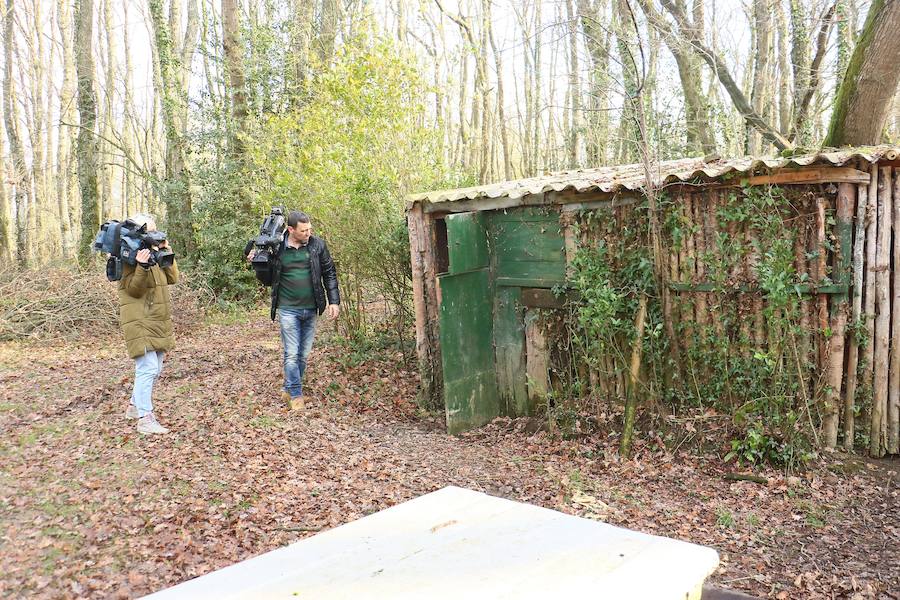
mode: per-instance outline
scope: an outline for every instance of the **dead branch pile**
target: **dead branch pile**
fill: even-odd
[[[102,273],[86,273],[63,269],[45,269],[0,272],[0,340],[6,341],[33,338],[63,337],[69,339],[119,333],[117,284],[108,282]],[[171,288],[175,308],[174,321],[176,331],[183,332],[201,323],[213,299],[213,293],[208,288],[182,283]]]

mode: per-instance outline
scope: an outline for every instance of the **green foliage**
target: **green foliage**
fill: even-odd
[[[349,41],[340,48],[333,64],[305,85],[306,103],[292,110],[260,119],[249,136],[248,157],[256,206],[260,208],[281,204],[310,213],[316,233],[326,237],[338,267],[346,313],[344,320],[347,335],[365,335],[368,325],[360,309],[370,292],[387,299],[398,324],[408,318],[410,277],[408,247],[405,239],[404,196],[414,189],[432,187],[442,174],[435,132],[423,128],[425,85],[413,60],[395,48],[389,40],[365,36]]]
[[[767,462],[792,469],[810,458],[815,399],[808,387],[813,375],[807,351],[800,343],[805,333],[800,327],[801,296],[797,287],[809,283],[795,271],[793,247],[795,233],[787,219],[795,213],[779,188],[747,187],[729,195],[716,213],[718,237],[697,260],[704,262],[706,282],[715,287],[705,298],[715,321],[703,326],[688,317],[680,320],[674,329],[682,350],[682,364],[674,364],[664,329],[660,304],[655,289],[646,234],[601,211],[582,215],[578,237],[582,241],[573,261],[570,283],[581,299],[573,305],[571,338],[580,362],[609,379],[626,369],[634,334],[634,320],[640,293],[649,295],[648,326],[643,341],[642,388],[669,402],[675,412],[685,407],[710,408],[733,416],[731,451],[726,458],[752,464]],[[685,219],[682,211],[666,198],[661,198],[663,233],[674,247],[679,247],[686,236],[696,233],[697,224]],[[673,295],[676,313],[692,315],[697,295],[688,293]],[[754,296],[761,300],[761,322],[766,334],[757,337],[751,303]],[[642,223],[644,206],[626,222]],[[585,378],[586,370],[573,368],[575,379]],[[741,273],[749,261],[754,271],[749,277]],[[566,389],[590,389],[586,381]],[[748,231],[748,235],[727,235],[728,231]]]

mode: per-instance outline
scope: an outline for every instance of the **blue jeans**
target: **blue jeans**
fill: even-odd
[[[277,310],[284,353],[283,365],[284,371],[284,388],[293,399],[302,395],[302,381],[307,363],[307,358],[312,348],[315,332],[317,316],[317,311],[313,309],[280,308]]]
[[[135,376],[133,393],[131,399],[132,404],[136,407],[139,417],[143,417],[153,412],[152,399],[152,392],[154,384],[161,374],[165,352],[150,350],[143,355],[135,359]]]

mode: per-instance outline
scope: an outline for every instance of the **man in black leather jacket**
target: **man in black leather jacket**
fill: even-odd
[[[340,301],[336,270],[325,241],[313,235],[309,216],[302,212],[292,210],[287,217],[287,230],[272,263],[271,317],[279,322],[284,353],[284,387],[283,398],[293,411],[305,409],[302,387],[302,381],[313,342],[317,318],[324,313],[330,320],[338,317]],[[247,257],[251,261],[256,251],[252,250]]]

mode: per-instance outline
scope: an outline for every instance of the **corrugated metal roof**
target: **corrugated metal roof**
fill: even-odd
[[[572,191],[581,193],[591,191],[614,192],[639,190],[645,186],[646,181],[643,164],[626,165],[564,171],[532,178],[481,185],[472,187],[412,194],[408,198],[410,203],[426,201],[432,204],[465,200],[506,198],[515,199],[528,195],[552,192]],[[900,147],[887,145],[842,149],[795,156],[789,158],[775,157],[706,160],[702,158],[687,158],[660,162],[653,166],[653,184],[659,186],[679,182],[716,179],[732,173],[751,174],[785,168],[819,165],[841,166],[859,159],[871,163],[882,159],[892,160],[900,156]]]

